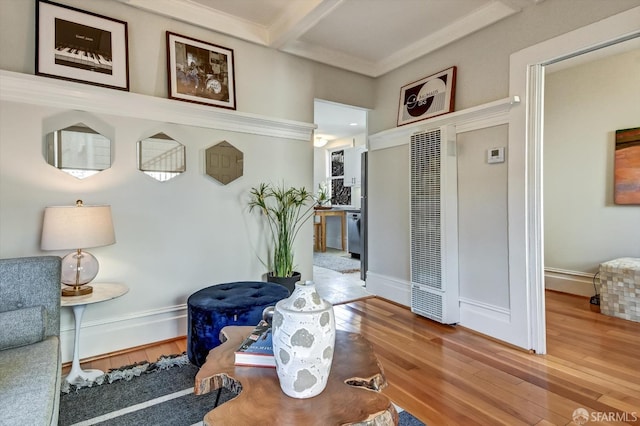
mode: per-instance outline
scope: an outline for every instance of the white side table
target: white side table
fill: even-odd
[[[81,383],[85,381],[93,381],[104,373],[100,370],[95,369],[83,370],[80,367],[79,356],[80,334],[80,328],[83,314],[86,306],[120,297],[128,292],[129,288],[125,284],[115,283],[90,283],[94,291],[89,295],[61,297],[61,307],[72,307],[74,315],[75,326],[74,351],[71,372],[63,379],[71,384]]]

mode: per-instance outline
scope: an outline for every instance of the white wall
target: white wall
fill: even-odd
[[[488,148],[507,147],[508,127],[505,125],[457,134],[458,200],[458,213],[459,265],[465,265],[459,269],[459,295],[461,299],[473,300],[488,305],[509,309],[508,274],[508,256],[507,229],[503,224],[507,222],[507,166],[505,153],[505,162],[488,164],[486,160]]]
[[[615,130],[640,126],[640,49],[546,75],[545,84],[544,179],[545,267],[557,269],[578,275],[582,273],[592,275],[597,271],[600,263],[620,257],[640,257],[640,206],[613,204]],[[589,291],[594,292],[591,283],[585,283]]]
[[[0,257],[14,257],[41,254],[66,254],[62,252],[39,252],[39,242],[43,208],[48,205],[72,205],[76,199],[83,199],[86,204],[111,204],[117,241],[115,245],[90,250],[100,260],[101,266],[96,282],[125,282],[132,290],[120,299],[92,306],[86,311],[85,324],[94,321],[111,322],[130,316],[144,316],[185,303],[188,295],[201,288],[223,282],[246,280],[261,280],[266,269],[258,259],[267,255],[256,216],[248,214],[246,206],[248,188],[263,181],[285,181],[295,186],[311,185],[310,167],[313,153],[306,142],[196,128],[116,116],[98,115],[3,102],[1,106],[0,144]],[[113,140],[114,160],[112,168],[84,180],[78,180],[46,164],[42,153],[43,135],[57,128],[74,124],[78,119],[103,132]],[[162,130],[186,146],[187,171],[183,175],[162,184],[136,170],[136,141]],[[244,153],[244,176],[225,187],[204,174],[204,149],[226,139]],[[311,277],[311,226],[298,239],[296,259],[304,276]],[[111,339],[108,345],[86,343],[83,355],[102,353],[144,342],[130,342]],[[63,310],[62,329],[69,330],[72,326],[68,312]],[[65,355],[70,350],[66,340]],[[150,341],[156,340],[150,331]]]
[[[184,302],[192,292],[212,284],[240,280],[261,280],[266,269],[257,258],[266,254],[256,218],[245,211],[249,188],[265,180],[312,188],[313,182],[313,148],[310,140],[296,140],[227,131],[169,123],[121,116],[116,108],[112,114],[98,114],[62,108],[0,101],[0,258],[65,253],[40,251],[39,244],[43,208],[48,205],[70,205],[80,198],[87,204],[103,203],[112,205],[117,244],[92,250],[102,265],[97,281],[125,282],[132,289],[125,297],[88,307],[83,323],[81,358],[186,334]],[[234,49],[238,112],[305,122],[313,121],[313,101],[315,97],[366,107],[372,106],[373,80],[267,49],[132,8],[119,2],[67,0],[65,4],[128,21],[131,92],[162,98],[167,97],[165,30],[215,43]],[[44,137],[49,131],[82,121],[112,138],[114,153],[113,167],[90,178],[80,181],[46,164],[43,154]],[[32,75],[34,69],[35,1],[0,0],[0,69]],[[162,130],[187,147],[187,171],[182,176],[161,184],[136,170],[136,142]],[[224,139],[244,152],[244,176],[228,185],[221,185],[204,174],[204,150]],[[312,278],[312,227],[309,223],[296,244],[296,260],[304,277]],[[63,359],[71,359],[73,319],[66,308],[62,314]],[[81,97],[85,85],[77,85]],[[175,101],[177,109],[186,103]]]
[[[369,271],[387,276],[408,280],[408,276],[410,262],[409,247],[409,227],[410,209],[409,196],[410,190],[409,171],[409,144],[399,147],[373,151],[369,152],[368,203],[369,220],[368,227],[368,257]],[[389,242],[394,246],[394,250],[390,251]],[[405,244],[396,245],[399,240]]]

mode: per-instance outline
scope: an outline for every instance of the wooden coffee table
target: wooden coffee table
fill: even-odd
[[[387,384],[380,365],[368,341],[359,334],[337,330],[333,363],[327,386],[320,395],[306,399],[291,398],[281,391],[275,368],[234,366],[234,353],[245,337],[249,335],[253,327],[230,326],[222,329],[221,333],[227,340],[221,345],[211,350],[195,379],[195,395],[204,394],[223,387],[239,393],[237,397],[222,404],[208,413],[203,420],[205,425],[248,425],[261,424],[284,425],[381,425],[398,425],[398,415],[391,401],[380,392]]]

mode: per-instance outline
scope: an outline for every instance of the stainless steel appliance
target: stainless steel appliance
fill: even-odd
[[[357,258],[361,258],[361,213],[358,211],[348,211],[347,214],[348,246],[348,250],[352,257]]]

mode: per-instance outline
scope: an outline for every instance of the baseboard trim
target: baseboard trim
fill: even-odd
[[[406,281],[380,274],[367,270],[366,289],[368,292],[380,297],[386,299],[404,306],[409,307],[411,303],[411,286],[409,281]]]
[[[92,321],[83,321],[81,325],[79,354],[80,360],[122,350],[133,347],[170,339],[185,335],[187,331],[187,308],[185,304],[135,313],[121,317],[116,317]],[[61,330],[60,337],[61,341],[62,363],[73,360],[74,342],[74,329],[69,327]]]
[[[80,362],[82,363],[86,363],[100,360],[117,356],[124,355],[138,351],[146,350],[146,349],[158,346],[169,343],[180,341],[186,339],[186,336],[177,336],[177,337],[149,343],[132,347],[122,349],[111,352],[90,357],[81,359]],[[62,369],[70,368],[72,364],[72,361],[69,361],[62,363]],[[156,361],[154,360],[147,360],[150,361]],[[166,355],[172,355],[171,353]]]
[[[471,328],[470,324],[473,324],[477,320],[479,316],[487,318],[493,321],[497,321],[507,323],[511,322],[511,313],[509,309],[461,297],[459,298],[460,306],[460,324],[468,328]]]
[[[545,268],[545,289],[587,297],[593,296],[595,292],[593,285],[593,274],[556,268]],[[598,284],[598,280],[596,278],[596,284]]]
[[[478,301],[462,298],[460,300],[460,321],[459,325],[484,335],[491,336],[498,341],[509,342],[517,346],[526,346],[526,341],[519,345],[513,342],[524,339],[515,336],[513,331],[514,327],[512,315],[510,309],[497,306]]]

